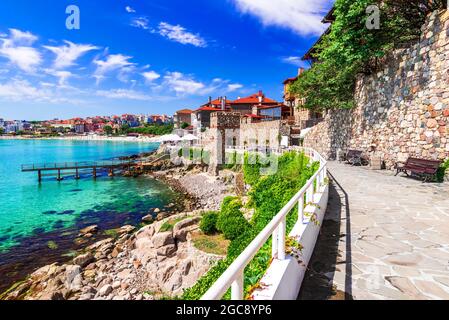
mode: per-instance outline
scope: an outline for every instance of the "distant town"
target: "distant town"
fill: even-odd
[[[139,115],[126,114],[119,116],[99,116],[84,118],[77,118],[65,120],[61,120],[57,119],[42,121],[12,120],[7,120],[0,118],[0,134],[27,136],[44,136],[71,135],[86,135],[90,134],[105,135],[136,135],[141,134],[156,135],[168,133],[173,129],[173,117],[165,115]]]

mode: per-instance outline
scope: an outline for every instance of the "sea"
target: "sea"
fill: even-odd
[[[25,164],[36,164],[109,160],[155,151],[159,144],[143,142],[91,141],[47,140],[0,140],[0,275],[0,293],[13,283],[22,279],[37,268],[55,262],[66,262],[89,243],[77,241],[79,231],[87,226],[98,225],[100,232],[87,242],[91,243],[107,236],[109,231],[127,224],[138,226],[142,217],[159,208],[166,208],[180,203],[180,195],[163,183],[148,177],[128,178],[119,176],[109,177],[107,172],[102,172],[95,181],[90,172],[82,173],[80,181],[69,175],[62,181],[58,182],[54,176],[45,176],[40,184],[36,172],[21,172],[21,166]]]

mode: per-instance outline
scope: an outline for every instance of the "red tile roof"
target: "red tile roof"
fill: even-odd
[[[213,100],[212,101],[210,104],[209,102],[205,104],[201,105],[204,106],[209,106],[211,104],[215,106],[221,106],[221,101],[220,99],[217,99]],[[226,101],[226,105],[230,105],[232,102],[233,101],[227,100]]]
[[[263,117],[253,114],[246,114],[248,115],[244,115],[244,117],[253,118],[260,119]]]
[[[297,77],[293,77],[295,78],[290,78],[286,79],[283,83],[285,86],[285,84],[293,82],[297,80],[299,78]]]
[[[189,109],[182,109],[184,110],[180,110],[175,113],[179,114],[189,114],[193,113],[193,111]]]
[[[195,111],[195,112],[202,111],[213,111],[218,112],[223,110],[220,108],[214,107],[204,106],[196,110]],[[228,107],[227,106],[226,111],[228,111],[231,109]]]
[[[259,97],[261,96],[263,97],[262,102],[262,104],[278,104],[278,102],[272,99],[265,97],[265,95],[260,90],[260,92],[247,97],[241,98],[236,100],[231,103],[234,104],[259,104]]]

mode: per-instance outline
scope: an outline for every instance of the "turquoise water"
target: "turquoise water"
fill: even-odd
[[[11,264],[20,264],[38,255],[40,259],[54,260],[56,256],[62,254],[73,246],[73,240],[80,228],[97,223],[102,231],[129,223],[136,224],[153,208],[162,208],[177,199],[176,194],[164,184],[146,177],[137,178],[109,177],[104,173],[95,181],[86,173],[80,181],[69,177],[61,182],[57,182],[54,177],[45,177],[40,185],[37,180],[37,173],[22,173],[20,169],[22,164],[105,160],[147,152],[154,151],[159,145],[146,143],[45,140],[0,140],[0,271],[9,271]],[[56,253],[49,252],[46,243],[50,241],[56,243],[59,248]],[[16,267],[15,273],[22,271]]]

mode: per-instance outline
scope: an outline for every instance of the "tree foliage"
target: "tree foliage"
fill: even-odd
[[[330,28],[330,32],[324,36],[316,46],[317,50],[314,58],[318,61],[310,69],[303,73],[291,87],[290,91],[304,99],[304,107],[316,109],[350,108],[354,106],[354,93],[356,77],[359,73],[369,74],[376,71],[391,51],[418,39],[427,15],[431,11],[445,7],[446,0],[336,0],[334,13],[335,21]],[[372,18],[371,13],[367,13],[367,8],[375,4],[380,10],[380,29],[367,28],[366,24],[368,20]]]
[[[122,127],[122,130],[125,134],[132,133],[151,135],[155,135],[157,136],[169,134],[173,132],[174,126],[171,124],[161,125],[158,124],[154,125],[146,125],[145,127],[129,128],[130,127],[123,129]]]

